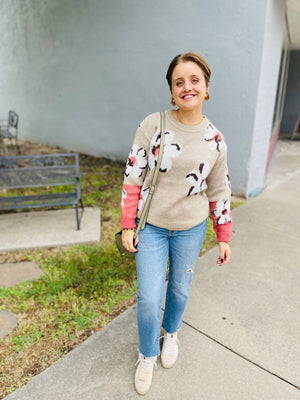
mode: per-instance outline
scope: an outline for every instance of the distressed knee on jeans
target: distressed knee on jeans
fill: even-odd
[[[183,290],[188,290],[193,279],[193,275],[194,273],[193,269],[188,267],[185,272],[185,274],[180,277],[180,280],[175,280],[171,283],[171,287],[176,291],[177,289],[180,293]]]

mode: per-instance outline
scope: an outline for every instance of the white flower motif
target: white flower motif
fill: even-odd
[[[199,173],[197,170],[193,170],[187,174],[186,178],[191,185],[192,185],[187,195],[188,196],[200,193],[200,192],[205,190],[207,187],[206,179],[210,171],[210,167],[208,163],[204,162],[199,165]]]
[[[163,156],[160,168],[160,172],[165,172],[169,171],[172,167],[172,158],[178,157],[180,154],[182,149],[180,144],[175,143],[171,143],[174,137],[174,133],[171,131],[166,131],[165,134],[164,147]],[[150,144],[149,161],[149,166],[151,170],[156,167],[159,152],[160,142],[161,135],[159,130],[157,130],[152,139]]]
[[[127,192],[123,189],[122,190],[122,194],[121,203],[121,207],[125,206],[124,205],[124,201],[127,196]]]
[[[228,199],[224,201],[220,200],[216,203],[216,207],[213,213],[217,219],[217,224],[220,225],[231,222],[230,211],[230,200]]]
[[[141,210],[146,202],[150,189],[150,187],[145,187],[147,188],[142,188],[139,201],[138,204],[137,211]]]
[[[146,150],[142,148],[137,144],[134,144],[131,150],[127,161],[125,173],[125,177],[129,177],[132,172],[135,177],[140,177],[143,173],[143,169],[145,169],[147,165],[146,152]]]
[[[227,187],[231,188],[231,184],[230,177],[228,169],[226,169],[225,174],[225,186],[229,186]]]
[[[216,150],[219,152],[225,149],[226,149],[226,145],[222,135],[212,124],[209,124],[207,133],[205,134],[204,138],[208,143],[209,141],[209,146],[208,146],[210,150]]]

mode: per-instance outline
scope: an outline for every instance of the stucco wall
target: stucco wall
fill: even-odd
[[[281,131],[287,133],[292,133],[294,129],[296,122],[300,115],[300,57],[300,50],[296,51],[291,51],[289,69],[287,85],[284,107],[283,113],[283,117],[281,127]]]
[[[105,0],[2,0],[0,6],[0,117],[5,116],[9,108],[15,109],[20,115],[20,128],[21,138],[57,145],[74,150],[115,159],[126,159],[138,123],[149,113],[170,107],[170,94],[164,77],[170,60],[178,53],[192,50],[199,52],[205,56],[212,70],[210,94],[211,98],[205,105],[204,112],[225,135],[229,148],[229,165],[234,192],[245,194],[249,188],[248,181],[261,66],[265,31],[265,22],[268,0],[229,0],[225,2],[217,0],[189,0],[183,4],[180,0]]]
[[[279,74],[285,19],[285,4],[284,0],[268,0],[268,4],[265,25],[265,29],[261,67],[260,73],[258,94],[256,104],[256,110],[253,134],[253,138],[250,163],[249,164],[249,175],[247,191],[247,195],[254,196],[260,192],[264,185],[268,153],[272,131],[272,126],[276,96],[277,84]]]

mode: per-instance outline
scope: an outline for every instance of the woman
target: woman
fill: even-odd
[[[209,90],[210,70],[206,62],[199,54],[192,53],[175,56],[170,65],[166,76],[172,96],[171,104],[177,108],[165,112],[166,119],[164,153],[156,186],[145,227],[133,244],[133,235],[148,193],[156,163],[160,139],[160,113],[150,114],[139,126],[126,166],[122,199],[122,242],[129,251],[136,253],[136,263],[139,289],[137,303],[137,314],[139,338],[139,355],[135,377],[135,389],[140,394],[147,393],[151,385],[154,365],[160,352],[159,340],[162,302],[163,302],[167,264],[169,258],[169,275],[164,316],[162,326],[165,331],[160,363],[166,368],[170,368],[175,364],[178,354],[178,331],[181,326],[184,312],[188,300],[194,267],[206,233],[206,219],[210,208],[219,245],[220,255],[217,262],[220,266],[228,263],[231,253],[229,244],[231,232],[230,195],[230,184],[227,166],[227,149],[223,136],[202,113],[202,102],[209,99]]]

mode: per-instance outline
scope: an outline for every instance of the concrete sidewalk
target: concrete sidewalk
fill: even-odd
[[[77,230],[75,213],[75,209],[58,209],[43,211],[37,211],[14,213],[1,214],[0,219],[1,226],[0,233],[0,252],[5,252],[29,249],[34,248],[47,248],[65,246],[84,243],[95,243],[100,241],[100,209],[96,208],[85,208],[81,220],[80,230]],[[81,209],[79,212],[81,217]]]
[[[218,249],[214,248],[199,258],[196,269],[189,302],[180,334],[180,355],[176,364],[170,371],[160,367],[155,371],[151,390],[145,397],[150,400],[300,400],[300,290],[299,201],[300,174],[299,159],[300,142],[294,142],[290,152],[284,152],[279,145],[272,163],[276,166],[270,173],[265,191],[234,211],[234,233],[232,243],[232,259],[229,265],[222,268],[217,266]],[[137,348],[136,306],[133,306],[103,329],[89,338],[86,342],[29,382],[26,386],[7,396],[6,400],[128,400],[142,398],[134,392],[133,385]]]

